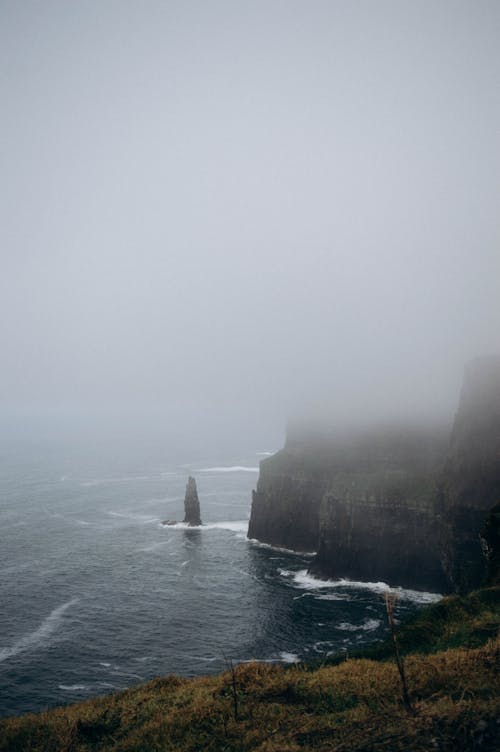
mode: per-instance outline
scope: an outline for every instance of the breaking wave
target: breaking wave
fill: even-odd
[[[297,587],[312,590],[321,590],[327,588],[349,588],[358,590],[363,589],[382,594],[384,594],[388,592],[395,595],[402,600],[408,600],[423,604],[433,603],[441,600],[443,595],[436,593],[417,591],[400,587],[392,587],[383,582],[369,582],[355,581],[344,578],[336,580],[320,579],[309,574],[306,569],[293,572],[283,569],[279,569],[280,574],[293,580],[293,584]]]
[[[200,526],[194,526],[184,522],[166,523],[161,523],[162,527],[167,527],[170,529],[197,530],[212,530],[216,529],[225,530],[237,533],[246,533],[248,529],[248,520],[241,520],[239,521],[223,521],[203,524]]]
[[[367,619],[361,624],[352,624],[348,622],[342,622],[336,625],[335,624],[335,628],[343,631],[357,631],[361,630],[366,631],[371,631],[377,629],[381,625],[381,621],[378,619]]]

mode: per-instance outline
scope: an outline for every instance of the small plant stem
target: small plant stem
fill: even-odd
[[[402,695],[404,704],[408,712],[412,714],[416,714],[410,699],[404,667],[404,663],[399,650],[394,615],[394,609],[396,602],[396,596],[386,593],[385,598],[386,608],[393,644],[397,665],[402,687]]]

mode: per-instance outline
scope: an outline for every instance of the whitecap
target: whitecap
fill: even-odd
[[[289,652],[283,651],[279,653],[280,657],[280,661],[286,663],[295,663],[300,662],[300,659],[298,655]]]
[[[332,642],[328,641],[318,641],[316,642],[315,642],[313,646],[312,645],[314,651],[320,653],[325,654],[325,653],[329,654],[329,649],[332,648]]]
[[[117,483],[124,483],[139,480],[149,480],[151,476],[145,475],[140,476],[129,476],[117,477],[99,478],[83,481],[79,484],[83,487],[92,487],[102,485]]]
[[[319,594],[308,593],[313,597],[318,600],[331,601],[346,601],[351,600],[351,596],[347,594],[334,594],[330,593],[326,594]]]
[[[327,588],[350,588],[358,590],[363,589],[382,594],[389,593],[393,594],[402,600],[410,600],[418,603],[425,604],[437,602],[443,598],[442,594],[421,591],[417,591],[400,587],[392,587],[384,582],[371,582],[355,581],[344,578],[336,580],[327,580],[314,577],[305,569],[296,572],[292,572],[285,570],[279,570],[281,574],[287,577],[292,577],[295,586],[312,590],[321,590]]]
[[[261,451],[256,451],[256,455],[259,456],[271,456],[276,453],[273,451],[259,450]]]
[[[160,523],[162,527],[168,527],[169,529],[194,530],[225,530],[236,533],[246,533],[248,526],[248,520],[244,520],[242,521],[223,521],[203,524],[199,526],[190,525],[184,522],[166,523]]]
[[[293,554],[302,557],[312,557],[316,556],[317,551],[300,551],[283,547],[278,546],[263,542],[257,539],[252,538],[248,541],[257,546],[270,549],[274,551],[281,552],[288,554]]]
[[[86,685],[74,684],[76,685],[67,685],[59,684],[58,686],[60,690],[67,691],[85,691],[89,689],[90,688]]]
[[[335,624],[336,629],[344,631],[357,631],[361,630],[366,631],[371,631],[378,628],[381,625],[381,621],[377,619],[367,619],[361,624],[354,624],[347,622],[342,622],[336,625]]]
[[[62,614],[79,600],[77,597],[72,599],[54,609],[44,620],[40,626],[32,632],[22,637],[11,647],[3,648],[0,652],[0,663],[18,654],[37,647],[47,641],[60,624]]]

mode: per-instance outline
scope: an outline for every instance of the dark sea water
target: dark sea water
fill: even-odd
[[[1,447],[0,464],[0,715],[19,714],[101,695],[171,672],[191,676],[223,670],[226,659],[292,662],[301,659],[316,659],[382,638],[386,632],[382,585],[318,582],[307,575],[308,557],[266,547],[246,539],[251,499],[263,450],[192,457],[108,447],[65,447],[42,443]],[[162,527],[165,518],[182,519],[184,491],[188,473],[196,476],[204,528]],[[399,615],[410,612],[433,597],[400,590]]]

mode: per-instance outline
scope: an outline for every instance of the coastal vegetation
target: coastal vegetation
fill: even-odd
[[[423,609],[406,623],[396,627],[399,650],[403,658],[411,710],[404,701],[391,638],[355,654],[338,656],[318,666],[299,664],[287,667],[253,661],[235,666],[221,675],[190,679],[170,675],[124,691],[70,706],[0,721],[0,752],[89,752],[96,749],[111,752],[187,752],[214,751],[297,752],[320,749],[326,752],[362,752],[444,750],[448,752],[498,749],[500,744],[500,586],[488,587],[465,596],[451,596]]]

